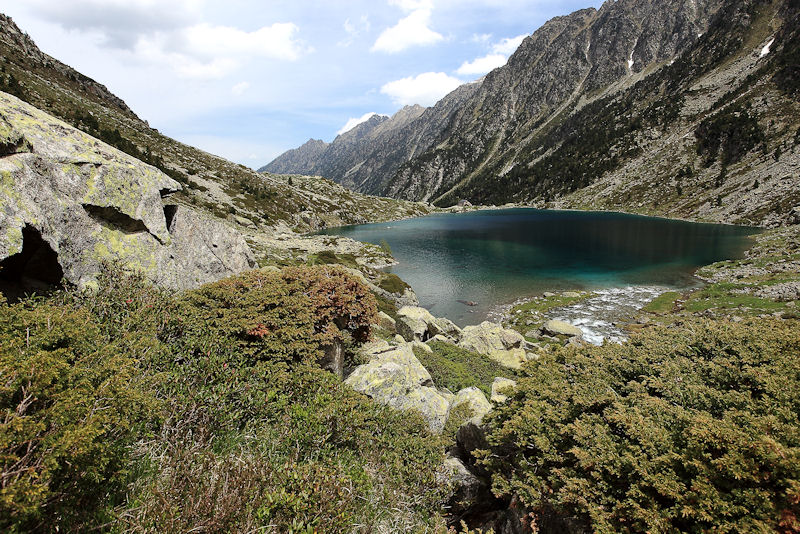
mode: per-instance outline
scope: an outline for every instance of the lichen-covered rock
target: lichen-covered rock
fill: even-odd
[[[458,327],[455,323],[446,318],[435,318],[429,325],[429,332],[432,337],[439,335],[442,335],[450,339],[458,340],[462,337],[463,333],[462,329]]]
[[[360,350],[361,355],[369,362],[356,368],[353,374],[367,372],[369,368],[376,368],[386,363],[395,363],[403,367],[407,383],[413,385],[432,385],[431,375],[419,361],[414,354],[410,345],[404,344],[392,345],[382,340],[364,345]]]
[[[453,400],[451,410],[461,406],[468,406],[473,418],[481,418],[491,410],[492,406],[481,390],[474,386],[463,389],[458,392]]]
[[[486,321],[479,325],[467,326],[463,331],[459,345],[464,348],[487,356],[505,366],[514,369],[519,369],[528,359],[525,349],[528,345],[523,336],[514,330],[504,328],[498,324]]]
[[[468,470],[461,460],[449,455],[436,473],[436,480],[446,491],[444,500],[447,504],[448,512],[452,515],[457,515],[469,509],[480,500],[487,487],[485,483]]]
[[[570,337],[578,337],[584,335],[580,328],[560,320],[550,320],[543,325],[542,329],[545,334],[553,336],[562,335]]]
[[[428,423],[429,427],[432,432],[437,434],[441,433],[444,427],[450,407],[449,399],[435,388],[428,386],[422,386],[410,390],[407,394],[398,398],[396,404],[389,404],[399,409],[408,410],[413,410],[419,412]]]
[[[450,320],[445,318],[436,318],[426,309],[416,306],[404,306],[398,311],[397,330],[407,341],[426,341],[434,337],[439,336],[449,340],[457,340],[461,338],[462,334],[462,330]]]
[[[49,253],[66,280],[81,287],[92,286],[103,261],[119,261],[126,267],[139,269],[155,282],[172,289],[188,289],[256,266],[253,255],[241,235],[223,222],[182,207],[164,205],[162,196],[180,190],[180,185],[157,169],[115,149],[7,94],[0,93],[0,205],[0,259],[35,280],[40,266],[25,263],[28,257],[40,251],[22,251],[26,246],[39,248]]]
[[[459,344],[466,349],[483,354],[487,355],[494,351],[508,350],[517,348],[521,348],[525,340],[523,336],[517,332],[513,330],[503,328],[501,325],[487,321],[478,325],[468,326],[463,329],[463,335]]]
[[[506,350],[494,350],[489,353],[488,357],[507,368],[515,370],[519,370],[528,360],[528,354],[524,349],[518,348]]]
[[[432,432],[440,433],[446,421],[452,398],[432,387],[431,376],[415,357],[409,345],[393,346],[385,342],[375,342],[366,345],[363,354],[371,360],[367,363],[357,367],[344,382],[354,389],[371,397],[375,400],[401,410],[413,410],[418,412],[425,418]]]
[[[406,396],[410,390],[417,388],[419,384],[411,378],[410,374],[404,366],[395,362],[389,361],[385,362],[373,362],[359,366],[346,378],[345,383],[357,391],[365,394],[380,402],[397,407],[400,398]]]
[[[517,385],[516,381],[501,377],[496,377],[492,384],[491,393],[491,402],[500,404],[505,402],[508,398],[507,393]]]
[[[378,326],[382,329],[392,334],[396,333],[396,321],[390,316],[384,312],[379,312],[378,317]]]
[[[18,153],[31,152],[31,146],[29,141],[24,137],[22,133],[17,130],[2,117],[0,117],[0,156],[5,156]]]
[[[445,343],[449,343],[454,344],[455,340],[452,339],[445,336],[441,334],[437,334],[425,342],[427,343],[440,342]]]
[[[155,280],[167,287],[182,289],[194,287],[220,279],[255,267],[256,263],[248,245],[242,235],[221,221],[182,206],[175,206],[169,227],[172,243],[168,253],[170,261],[166,270]]]
[[[424,341],[431,337],[428,333],[428,325],[434,321],[435,317],[427,310],[423,308],[415,306],[405,306],[398,310],[397,329],[398,333],[407,341]]]

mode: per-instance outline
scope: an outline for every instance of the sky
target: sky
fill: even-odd
[[[60,0],[2,0],[0,10],[11,17],[47,53],[107,86],[153,127],[178,140],[256,169],[311,138],[329,141],[374,114],[391,115],[407,104],[431,105],[461,84],[476,80],[494,68],[502,66],[524,38],[553,17],[587,7],[600,7],[602,0]]]

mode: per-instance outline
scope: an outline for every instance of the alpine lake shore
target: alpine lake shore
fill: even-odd
[[[411,285],[383,269],[397,264],[388,248],[334,236],[300,235],[290,248],[295,256],[262,261],[262,266],[273,269],[295,264],[338,265],[364,283],[377,298],[380,318],[373,326],[373,339],[358,349],[359,366],[332,369],[353,389],[395,409],[419,412],[433,434],[440,434],[448,440],[447,457],[436,477],[449,488],[445,509],[449,525],[488,527],[507,532],[502,525],[526,521],[525,514],[516,509],[515,498],[502,500],[495,495],[480,449],[494,449],[487,437],[499,421],[491,418],[513,395],[519,379],[527,377],[526,363],[557,358],[563,349],[590,354],[600,346],[639,346],[649,332],[678,338],[708,322],[717,325],[745,325],[756,330],[761,322],[779,321],[796,333],[800,316],[800,225],[768,229],[748,237],[751,245],[742,258],[721,261],[696,269],[697,286],[683,291],[650,289],[639,307],[611,317],[594,316],[599,321],[607,320],[620,335],[588,340],[583,329],[557,317],[601,298],[602,291],[552,291],[497,307],[490,320],[461,328],[445,317],[436,317],[420,306]],[[582,532],[568,518],[546,518],[542,532]],[[447,209],[431,208],[431,213],[460,213],[477,210],[528,207],[511,204],[504,206],[457,206]],[[604,313],[615,310],[612,294],[610,307]]]

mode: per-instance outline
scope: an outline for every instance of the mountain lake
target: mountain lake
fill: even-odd
[[[477,323],[497,315],[514,302],[550,291],[589,290],[598,292],[601,306],[629,308],[633,311],[663,291],[696,287],[701,282],[692,275],[698,267],[722,260],[741,258],[749,244],[747,237],[760,231],[755,228],[727,225],[698,223],[609,212],[560,211],[517,208],[496,210],[483,210],[457,214],[438,214],[400,221],[333,228],[319,232],[326,235],[337,235],[375,244],[387,241],[398,264],[385,270],[396,274],[412,286],[422,305],[437,316],[447,317],[461,326]],[[561,318],[580,324],[582,318],[566,316]]]

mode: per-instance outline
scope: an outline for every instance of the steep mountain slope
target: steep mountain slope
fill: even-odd
[[[358,190],[449,205],[464,197],[475,203],[517,202],[551,206],[608,208],[710,220],[773,225],[788,220],[790,210],[798,202],[797,157],[793,151],[799,109],[790,87],[797,78],[796,38],[797,2],[756,0],[621,0],[606,2],[599,10],[589,9],[553,19],[525,40],[506,66],[492,72],[478,84],[457,90],[469,93],[457,106],[442,106],[455,96],[451,95],[395,135],[374,140],[370,157],[345,173],[330,163],[326,176]],[[422,130],[428,132],[422,139],[413,135]],[[780,78],[775,72],[794,68]]]
[[[258,172],[291,173],[337,177],[338,182],[355,189],[364,178],[369,176],[366,169],[361,169],[362,165],[369,160],[369,172],[378,163],[384,164],[387,159],[400,161],[411,156],[406,141],[410,131],[408,127],[421,117],[426,110],[419,105],[404,107],[391,117],[376,115],[352,129],[336,137],[332,143],[328,144],[321,141],[310,140],[298,149],[288,151],[269,164],[261,168]],[[386,148],[402,151],[393,158],[387,157]],[[456,92],[450,100],[455,100],[450,106],[457,105],[459,92]]]
[[[310,139],[306,143],[295,149],[290,150],[282,154],[277,158],[268,166],[263,167],[258,170],[260,172],[267,172],[280,174],[293,173],[304,175],[314,175],[319,161],[323,156],[329,144],[321,140],[315,139]]]
[[[539,121],[556,111],[569,100],[640,72],[648,64],[673,57],[676,52],[685,49],[706,29],[710,17],[722,0],[682,0],[666,2],[651,0],[623,0],[618,2],[607,2],[600,10],[588,9],[552,19],[524,41],[505,67],[497,69],[478,82],[460,87],[403,129],[375,139],[366,153],[381,162],[366,161],[359,168],[351,167],[345,171],[334,163],[321,166],[325,176],[344,183],[356,183],[360,191],[376,191],[409,198],[434,198],[439,190],[446,191],[497,152],[502,140],[525,134]],[[348,163],[360,163],[357,158],[346,159]],[[322,159],[327,159],[332,150],[328,149]]]
[[[503,157],[496,158],[476,175],[443,195],[442,202],[451,202],[463,196],[478,202],[551,202],[550,206],[616,209],[716,221],[757,224],[772,226],[793,221],[792,207],[800,202],[800,159],[796,150],[799,111],[795,76],[779,74],[797,66],[797,2],[738,1],[726,3],[710,27],[693,47],[629,88],[587,102],[577,101],[572,109],[508,148]]]
[[[173,197],[177,201],[202,209],[251,231],[265,231],[277,227],[305,231],[325,226],[400,218],[427,212],[427,208],[418,204],[385,199],[375,199],[356,194],[326,180],[297,180],[298,184],[286,177],[265,175],[176,141],[151,128],[105,87],[40,51],[32,40],[18,28],[10,18],[0,14],[0,90],[11,94],[109,144],[161,170],[182,185],[182,190]]]

